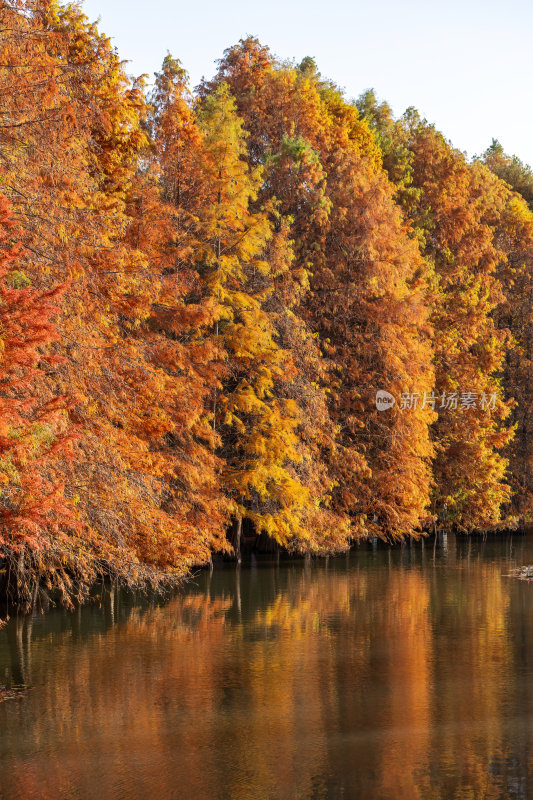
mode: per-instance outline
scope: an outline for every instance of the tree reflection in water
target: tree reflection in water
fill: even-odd
[[[44,616],[14,618],[0,633],[0,680],[9,687],[28,686],[23,696],[0,703],[0,798],[39,800],[63,798],[180,798],[238,800],[295,800],[299,798],[376,798],[380,800],[445,800],[533,798],[530,731],[533,714],[530,686],[533,675],[533,586],[505,577],[511,565],[533,562],[533,545],[527,536],[488,541],[448,538],[447,548],[417,545],[393,550],[362,550],[328,562],[285,562],[201,573],[181,594],[165,601],[137,601],[114,591],[105,593],[98,604],[71,612],[53,611]]]

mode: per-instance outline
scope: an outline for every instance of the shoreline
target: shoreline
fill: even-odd
[[[82,599],[72,597],[65,600],[53,592],[48,593],[40,586],[36,585],[34,596],[36,600],[31,607],[13,602],[2,583],[3,571],[0,565],[0,628],[14,615],[23,614],[46,613],[53,608],[63,606],[72,610],[94,602],[105,587],[114,586],[118,589],[146,595],[161,596],[177,590],[187,584],[197,573],[244,566],[267,561],[276,563],[321,561],[327,562],[331,559],[338,559],[356,551],[399,550],[420,546],[423,550],[426,545],[434,550],[445,543],[449,533],[461,540],[471,539],[478,540],[498,539],[511,536],[520,537],[533,533],[533,522],[524,522],[513,527],[468,532],[439,530],[428,532],[417,537],[410,536],[400,540],[390,541],[377,537],[369,537],[353,542],[349,548],[343,551],[312,553],[291,552],[264,535],[244,536],[241,542],[240,557],[213,552],[211,563],[192,565],[188,573],[178,576],[162,573],[152,581],[129,582],[114,575],[104,575],[89,586]]]

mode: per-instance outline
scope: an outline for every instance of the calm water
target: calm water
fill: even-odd
[[[511,566],[533,562],[533,537],[509,537],[487,542],[449,539],[447,546],[359,552],[326,562],[265,564],[200,574],[180,595],[160,604],[107,595],[98,606],[14,620],[0,634],[0,684],[29,686],[25,695],[0,703],[0,797],[4,800],[170,800],[287,800],[332,798],[376,800],[533,798],[533,585],[504,576]]]

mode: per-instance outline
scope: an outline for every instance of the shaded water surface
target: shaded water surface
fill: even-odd
[[[0,703],[0,799],[27,800],[289,800],[329,798],[383,800],[485,800],[533,797],[533,585],[506,577],[510,567],[533,562],[533,537],[507,537],[487,542],[449,538],[434,551],[430,543],[396,550],[363,550],[326,562],[261,564],[200,574],[181,594],[159,604],[109,593],[100,603],[71,613],[55,610],[46,615],[14,619],[0,633],[0,685],[29,687],[20,697]]]

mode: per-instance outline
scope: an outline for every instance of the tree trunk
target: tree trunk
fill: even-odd
[[[232,537],[233,541],[232,543],[233,545],[237,563],[240,564],[242,559],[241,556],[242,523],[242,517],[239,517],[234,520],[233,525]]]

